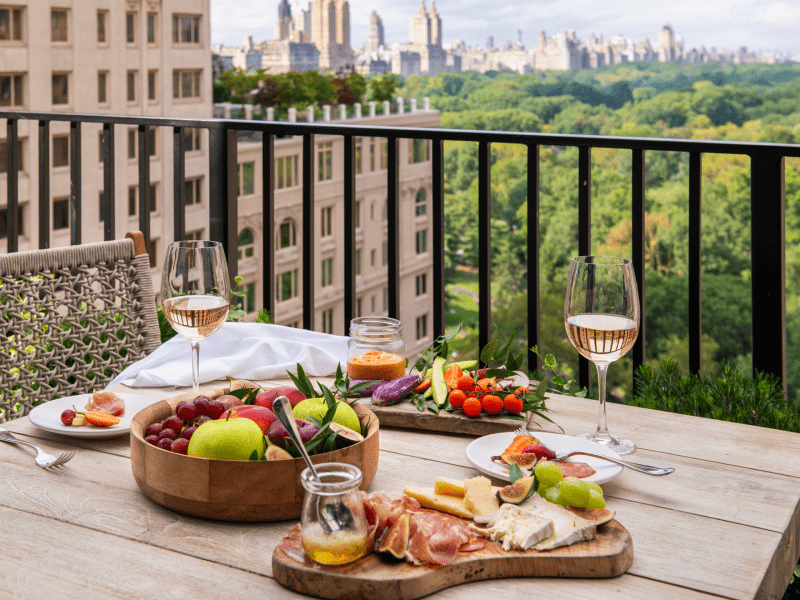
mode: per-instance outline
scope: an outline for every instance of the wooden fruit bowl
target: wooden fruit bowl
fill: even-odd
[[[175,406],[182,400],[192,400],[197,394],[185,394],[150,405],[135,415],[131,425],[131,462],[134,478],[141,489],[150,499],[174,511],[194,516],[225,521],[274,521],[300,518],[304,494],[300,481],[300,474],[306,466],[302,458],[276,461],[237,461],[207,459],[172,453],[147,443],[144,439],[144,431],[149,424],[162,420],[174,413]],[[369,419],[369,432],[364,441],[343,449],[311,457],[313,463],[344,462],[358,467],[363,475],[361,489],[366,489],[375,477],[379,456],[379,421],[370,410],[359,404],[353,406],[363,424]],[[228,392],[222,389],[203,393],[209,397],[214,398]]]

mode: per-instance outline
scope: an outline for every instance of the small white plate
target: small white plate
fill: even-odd
[[[466,455],[469,462],[476,468],[486,474],[509,481],[509,470],[507,466],[491,460],[492,456],[500,455],[511,443],[516,436],[512,432],[487,435],[479,438],[470,443],[466,449]],[[557,452],[576,451],[585,451],[608,456],[614,458],[619,458],[618,454],[593,442],[565,435],[540,432],[531,432],[532,436],[537,438],[546,446]],[[583,480],[592,481],[601,484],[609,482],[618,476],[622,472],[623,467],[597,458],[586,456],[576,456],[566,460],[572,462],[583,462],[590,465],[597,473]]]
[[[127,393],[120,393],[119,396],[125,401],[125,412],[120,418],[120,423],[109,427],[80,426],[82,427],[65,426],[61,421],[60,416],[63,411],[74,406],[79,410],[83,410],[91,394],[86,394],[52,400],[34,407],[28,415],[31,423],[44,430],[78,438],[111,438],[129,434],[132,419],[141,410],[159,400],[152,397]]]

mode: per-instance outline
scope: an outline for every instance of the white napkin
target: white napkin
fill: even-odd
[[[225,322],[219,330],[200,344],[200,383],[225,379],[228,375],[243,379],[262,380],[287,377],[286,371],[296,374],[296,363],[300,364],[308,376],[325,376],[335,374],[339,362],[345,368],[348,355],[347,342],[349,338],[271,324]],[[107,387],[120,384],[132,387],[183,387],[192,385],[191,351],[189,339],[178,335],[162,345],[151,354],[122,371]]]

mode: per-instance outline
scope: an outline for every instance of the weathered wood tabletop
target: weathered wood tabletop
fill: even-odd
[[[559,598],[780,598],[800,553],[800,435],[772,430],[611,404],[608,408],[611,431],[634,440],[640,447],[631,460],[677,468],[674,474],[658,479],[627,470],[604,487],[607,503],[633,537],[634,563],[627,574],[610,580],[542,579],[506,579],[458,585],[430,596],[437,599],[494,597]],[[53,453],[79,448],[76,458],[54,473],[37,468],[30,450],[0,443],[0,598],[56,599],[61,598],[288,598],[303,597],[280,586],[271,576],[272,551],[295,522],[248,524],[209,521],[177,514],[150,501],[138,488],[131,473],[128,437],[96,441],[67,438],[40,430],[23,418],[2,425]],[[381,428],[380,466],[370,490],[400,492],[405,485],[431,486],[436,475],[461,478],[477,474],[467,463],[464,450],[474,436]],[[550,415],[569,435],[591,431],[596,425],[597,402],[550,395]],[[185,390],[140,388],[132,391],[162,399]],[[543,431],[559,431],[543,421]]]

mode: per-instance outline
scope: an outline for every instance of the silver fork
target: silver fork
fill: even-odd
[[[0,428],[0,441],[5,442],[30,446],[37,451],[37,455],[35,459],[36,464],[41,467],[47,469],[62,465],[74,457],[75,451],[66,452],[57,457],[46,452],[37,446],[28,442],[19,439],[15,437],[7,430]]]
[[[563,460],[572,456],[579,455],[589,456],[601,459],[648,475],[661,476],[674,472],[675,468],[665,467],[658,467],[635,463],[593,453],[580,451],[566,452],[557,452],[550,449],[555,452],[557,461]],[[517,435],[529,435],[536,438],[535,432],[530,432],[523,428],[518,428],[513,432]],[[544,446],[541,440],[539,443]]]

